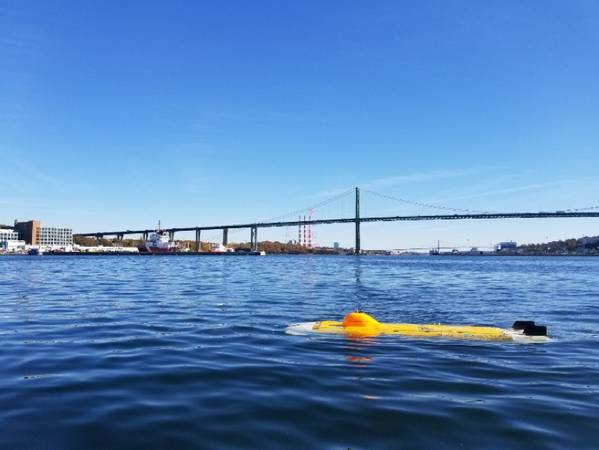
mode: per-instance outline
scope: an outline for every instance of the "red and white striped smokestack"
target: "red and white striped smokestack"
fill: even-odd
[[[308,235],[307,246],[308,248],[312,248],[312,225],[310,224],[308,224]],[[310,210],[308,220],[311,221],[312,219],[312,210]]]

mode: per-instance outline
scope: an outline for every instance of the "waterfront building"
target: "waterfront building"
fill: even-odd
[[[513,241],[510,241],[506,242],[501,242],[496,245],[496,251],[516,250],[517,248],[517,243]]]
[[[37,240],[37,245],[44,246],[72,246],[73,242],[72,229],[67,228],[45,227],[40,227],[37,231],[36,242]]]
[[[0,229],[0,243],[3,243],[9,241],[15,241],[19,240],[19,233],[12,229]]]
[[[15,221],[14,229],[18,234],[20,239],[25,241],[27,245],[40,246],[63,247],[73,246],[73,238],[72,229],[68,228],[48,227],[42,227],[40,221],[36,220],[30,220],[32,221],[22,222]]]
[[[19,237],[23,240],[29,245],[37,245],[37,231],[40,226],[40,221],[36,220],[32,220],[24,222],[20,222],[15,220],[14,226],[14,230],[18,233]]]
[[[6,241],[0,241],[0,252],[11,253],[18,253],[26,251],[26,246],[25,241],[21,240],[8,240]]]
[[[23,240],[19,240],[19,234],[15,230],[11,229],[0,229],[0,252],[16,252],[25,248],[25,243]]]
[[[333,243],[333,247],[335,250],[339,250],[340,246],[339,242],[335,242]]]

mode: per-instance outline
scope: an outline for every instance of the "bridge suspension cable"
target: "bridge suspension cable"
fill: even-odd
[[[334,202],[354,194],[354,188],[342,192],[310,206],[292,211],[285,214],[276,216],[258,221],[256,223],[273,222],[286,221],[284,219],[295,218],[300,215],[309,211],[313,211],[328,205]],[[207,237],[211,240],[218,238],[219,234],[214,234]],[[241,230],[230,230],[229,233],[232,234],[238,233]]]
[[[575,208],[565,209],[564,211],[568,212],[572,212],[590,210],[599,209],[599,206],[592,206],[588,207],[580,208]]]
[[[479,214],[490,214],[495,211],[486,211],[452,207],[439,205],[435,205],[427,203],[410,200],[386,194],[382,194],[374,191],[366,190],[361,191],[380,197],[406,204],[434,209],[457,212],[461,212]],[[590,207],[572,208],[559,210],[557,211],[572,212],[599,209],[599,206],[588,206]]]
[[[302,213],[315,210],[341,199],[354,193],[354,188],[345,191],[341,193],[310,206],[292,211],[283,215],[278,216],[263,220],[262,222],[266,222],[281,221],[287,218],[294,217]]]
[[[456,212],[462,212],[480,214],[486,214],[491,212],[489,211],[484,211],[461,208],[458,208],[431,204],[422,202],[414,201],[386,194],[382,194],[374,191],[366,190],[362,190],[362,191],[379,197],[414,206],[418,206],[432,209],[449,211]]]

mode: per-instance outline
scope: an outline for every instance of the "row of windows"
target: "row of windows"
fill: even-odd
[[[48,233],[71,234],[73,230],[69,229],[68,229],[48,228],[39,228],[38,230],[37,228],[37,233]]]
[[[49,231],[43,230],[45,231],[38,231],[37,234],[71,234],[71,232],[69,231]]]
[[[64,245],[69,245],[73,244],[73,240],[69,238],[62,239],[58,238],[46,238],[44,239],[39,239],[37,243],[41,245],[49,245],[53,244]]]
[[[40,236],[69,236],[73,235],[71,230],[57,231],[41,230],[37,230],[39,231],[35,234],[39,237]]]

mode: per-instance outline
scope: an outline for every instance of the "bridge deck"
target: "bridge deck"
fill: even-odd
[[[599,212],[542,212],[532,213],[524,212],[522,213],[494,213],[439,215],[388,216],[370,217],[363,217],[359,218],[359,223],[376,222],[407,221],[448,220],[466,220],[499,219],[572,218],[594,218],[599,217]],[[318,225],[352,223],[356,223],[356,218],[338,218],[334,219],[324,219],[300,221],[264,222],[225,225],[167,228],[163,230],[170,233],[181,232],[218,230],[225,229],[258,228],[267,228],[306,225]],[[99,232],[81,233],[74,234],[75,236],[94,237],[141,234],[154,232],[154,229],[110,231]]]

